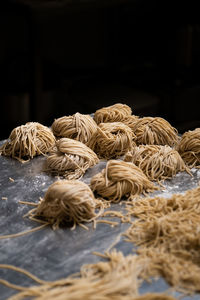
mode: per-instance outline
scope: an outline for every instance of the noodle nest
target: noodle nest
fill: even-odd
[[[177,144],[177,149],[181,156],[185,162],[190,168],[195,167],[200,167],[200,128],[196,128],[196,129],[192,131],[188,131],[184,133],[178,145]]]
[[[132,149],[132,150],[125,154],[124,161],[133,163],[141,169],[147,177],[151,180],[155,180],[159,181],[174,177],[179,171],[185,171],[189,172],[189,170],[185,164],[183,160],[177,151],[173,149],[169,146],[155,145],[141,145]]]
[[[166,145],[173,146],[177,144],[179,139],[177,130],[173,127],[171,126],[169,122],[162,118],[158,117],[142,117],[144,118],[139,118],[135,123],[134,121],[131,127],[131,128],[136,136],[136,137],[135,141],[137,145],[145,144],[156,145]]]
[[[111,122],[123,122],[127,117],[131,116],[132,112],[131,108],[127,105],[126,104],[116,103],[116,104],[106,107],[104,107],[98,110],[94,113],[94,119],[97,124]]]
[[[39,123],[35,122],[29,122],[24,125],[14,128],[11,133],[7,142],[1,146],[0,151],[1,155],[10,156],[20,161],[21,162],[25,162],[37,155],[46,154],[52,149],[55,144],[55,138],[51,130],[47,127]]]
[[[68,223],[75,225],[85,222],[90,222],[98,217],[98,214],[95,213],[95,209],[97,205],[97,202],[91,190],[88,185],[80,181],[76,180],[61,180],[53,183],[48,189],[43,199],[42,198],[37,207],[29,212],[29,216],[35,218],[42,218],[49,223],[52,224],[54,229],[58,228],[61,225]]]
[[[99,162],[98,158],[94,151],[81,142],[72,139],[66,138],[62,138],[56,142],[56,147],[49,155],[46,160],[46,171],[51,173],[55,175],[60,175],[68,179],[77,179],[83,176],[87,169],[91,167]]]
[[[123,196],[127,197],[132,198],[132,196],[138,195],[142,193],[144,194],[148,192],[152,192],[158,189],[146,176],[138,167],[131,163],[127,162],[114,160],[111,160],[107,162],[106,168],[99,173],[93,176],[90,183],[90,186],[93,192],[95,192],[99,195],[106,199],[110,200],[112,202],[119,202]]]
[[[99,124],[97,131],[97,134],[95,138],[95,145],[94,150],[97,154],[99,157],[107,159],[119,157],[119,156],[123,155],[135,145],[134,140],[135,136],[130,128],[126,125],[121,122],[115,122],[111,123],[103,123]]]
[[[97,125],[91,116],[78,113],[73,114],[75,115],[69,116],[65,116],[57,119],[53,122],[52,126],[52,130],[55,136],[59,138],[65,137],[77,140],[87,145],[87,146],[92,148],[91,138],[96,134],[97,129]]]

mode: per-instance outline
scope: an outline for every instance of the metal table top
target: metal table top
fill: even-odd
[[[46,280],[56,280],[78,271],[83,264],[98,262],[100,258],[92,254],[93,251],[104,252],[112,243],[120,233],[125,231],[131,225],[120,223],[119,219],[113,217],[113,220],[118,221],[119,225],[112,228],[106,224],[97,224],[95,231],[90,223],[88,231],[78,226],[74,231],[69,228],[59,229],[55,231],[48,227],[36,232],[20,237],[0,240],[0,264],[9,264],[26,269],[40,278]],[[45,158],[40,156],[33,159],[27,163],[23,164],[13,159],[0,156],[0,234],[3,235],[15,233],[27,230],[39,226],[35,222],[23,217],[31,207],[26,205],[18,204],[20,200],[24,201],[37,202],[39,197],[43,197],[50,184],[58,179],[48,175],[42,171]],[[175,178],[165,181],[165,191],[158,191],[150,195],[160,195],[168,197],[175,193],[183,192],[197,186],[200,179],[200,170],[192,169],[193,177],[184,172],[177,174]],[[10,270],[0,269],[0,277],[13,283],[28,286],[34,284],[30,279],[23,275]],[[165,290],[169,287],[163,279],[150,283],[144,282],[140,288],[141,293],[150,292],[160,292]],[[105,167],[107,161],[101,161],[99,164],[89,169],[81,180],[89,184],[91,177]],[[132,252],[133,245],[122,240],[115,246],[126,255]],[[0,299],[3,300],[17,292],[0,285]],[[118,204],[113,204],[112,209],[117,210],[121,210],[124,208]],[[191,299],[196,300],[200,298],[200,294],[192,297],[188,296],[183,299],[187,300]],[[7,200],[1,198],[6,196]],[[13,177],[14,181],[9,180]]]

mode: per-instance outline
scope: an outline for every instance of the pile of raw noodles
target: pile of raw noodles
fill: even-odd
[[[30,297],[40,300],[45,299],[71,300],[75,299],[104,300],[110,299],[139,300],[174,300],[172,296],[165,294],[151,294],[139,295],[139,288],[143,280],[158,276],[164,276],[168,283],[180,291],[200,292],[200,257],[199,226],[200,188],[189,191],[182,195],[174,195],[170,198],[163,198],[159,197],[135,199],[135,196],[152,192],[160,188],[151,181],[159,181],[174,177],[179,172],[187,171],[191,175],[190,168],[200,166],[200,133],[199,129],[187,132],[180,138],[176,129],[163,118],[144,117],[140,118],[132,114],[131,107],[118,103],[111,106],[100,109],[95,112],[94,117],[77,113],[72,116],[65,116],[55,120],[50,129],[38,123],[28,123],[13,130],[10,135],[9,139],[0,149],[0,154],[25,161],[37,155],[49,153],[46,160],[46,170],[54,174],[62,176],[69,180],[60,180],[51,185],[44,196],[27,215],[32,219],[45,224],[51,224],[55,229],[66,223],[71,224],[73,229],[77,224],[87,228],[83,223],[96,222],[98,217],[103,215],[103,211],[112,202],[117,202],[127,198],[126,206],[127,214],[110,212],[111,215],[118,216],[125,222],[131,222],[130,228],[124,234],[126,241],[133,243],[138,246],[136,255],[129,255],[124,257],[122,253],[114,251],[103,256],[110,261],[83,266],[79,275],[52,282],[45,282],[24,271],[10,266],[0,265],[1,268],[12,268],[27,275],[40,284],[29,288],[13,285],[0,278],[0,282],[21,292],[9,299],[16,300],[24,299]],[[93,176],[89,185],[75,179],[80,179],[88,169],[98,163],[101,158],[109,160],[101,172]],[[123,155],[123,160],[113,160]],[[133,221],[132,216],[139,219]],[[95,196],[102,197],[96,200]]]

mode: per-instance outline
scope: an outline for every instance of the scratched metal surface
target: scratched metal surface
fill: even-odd
[[[121,232],[124,232],[129,224],[120,224],[113,228],[105,224],[98,224],[95,231],[90,223],[88,232],[79,226],[73,232],[68,228],[61,229],[54,231],[49,227],[45,228],[40,231],[36,232],[20,237],[0,240],[0,263],[14,265],[25,269],[31,272],[40,278],[46,280],[55,280],[61,278],[78,271],[83,264],[97,262],[101,258],[92,255],[92,251],[104,252]],[[35,158],[28,163],[22,164],[13,159],[0,156],[0,234],[3,235],[20,232],[37,226],[39,225],[22,216],[31,208],[26,205],[18,204],[19,200],[37,202],[39,197],[43,197],[50,184],[57,180],[57,179],[46,174],[42,171],[45,158],[41,157]],[[193,177],[184,172],[179,174],[173,179],[165,182],[165,191],[153,193],[168,197],[175,193],[183,192],[197,186],[200,179],[200,170],[192,169]],[[0,269],[0,277],[13,283],[28,286],[34,284],[29,278],[13,271]],[[141,293],[150,292],[160,292],[165,290],[169,287],[162,278],[152,283],[144,283],[141,288]],[[82,180],[89,185],[91,177],[105,167],[106,162],[102,161],[97,165],[87,171]],[[122,251],[125,255],[132,252],[132,245],[121,240],[115,247]],[[0,285],[0,299],[4,300],[15,293],[15,291]],[[200,295],[196,295],[192,297],[188,296],[183,299],[187,300],[191,299],[195,300],[200,299]],[[115,204],[112,208],[116,210],[122,210],[121,205]],[[9,181],[9,177],[13,178],[14,182]],[[2,197],[7,197],[7,200],[2,200]],[[178,292],[173,295],[178,297]],[[112,220],[119,221],[117,218]]]

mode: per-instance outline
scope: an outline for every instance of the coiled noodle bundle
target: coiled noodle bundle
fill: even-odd
[[[131,108],[127,105],[126,104],[116,103],[116,104],[106,107],[99,109],[94,113],[94,120],[95,120],[97,124],[111,122],[123,122],[127,117],[131,116],[132,112]]]
[[[124,161],[133,163],[141,169],[147,177],[151,180],[161,180],[174,177],[179,171],[185,171],[189,172],[189,171],[183,160],[177,151],[173,149],[169,146],[155,145],[141,145],[132,149],[132,150],[125,154]]]
[[[199,167],[200,165],[200,128],[196,128],[196,129],[192,131],[188,131],[184,133],[178,145],[177,144],[177,149],[180,154],[182,158],[189,167]]]
[[[97,218],[98,214],[95,213],[96,201],[92,191],[87,184],[77,180],[61,180],[53,183],[48,189],[44,197],[40,202],[36,208],[30,211],[29,216],[36,218],[41,218],[41,217],[51,224],[52,224],[54,229],[58,228],[60,224],[73,223],[74,226],[83,222],[90,222]]]
[[[115,158],[124,154],[129,150],[135,145],[134,140],[135,137],[131,129],[126,125],[120,122],[115,122],[113,123],[103,123],[99,124],[97,131],[97,134],[95,138],[95,145],[94,150],[98,155],[100,157],[108,159],[111,158]]]
[[[6,156],[10,156],[20,161],[21,162],[25,162],[37,155],[43,154],[43,155],[50,151],[55,144],[55,138],[51,130],[47,127],[39,123],[35,122],[29,122],[24,125],[19,126],[13,129],[9,137],[9,139],[0,149],[0,153]]]
[[[49,171],[54,174],[63,176],[67,179],[75,179],[80,178],[84,174],[86,170],[99,162],[99,160],[97,156],[92,149],[91,149],[84,144],[78,141],[67,138],[62,138],[56,142],[56,147],[50,154],[47,158],[46,163],[47,167],[47,171]]]
[[[144,118],[139,118],[136,122],[135,121],[131,127],[131,128],[136,136],[136,140],[135,141],[137,145],[144,144],[166,145],[172,146],[176,145],[179,139],[177,130],[173,127],[171,126],[169,122],[162,118],[158,117],[142,117]]]
[[[91,116],[78,113],[75,114],[71,116],[65,116],[57,119],[53,122],[52,127],[53,132],[55,136],[60,138],[64,137],[74,139],[79,141],[85,144],[89,147],[92,147],[91,140],[92,136],[96,133],[97,129],[97,125]]]
[[[119,202],[123,196],[131,198],[131,196],[138,195],[142,193],[151,192],[158,189],[146,176],[138,167],[131,163],[127,162],[114,160],[111,160],[107,162],[106,168],[99,173],[93,176],[91,180],[90,186],[93,192],[95,192],[105,198],[114,202]]]

